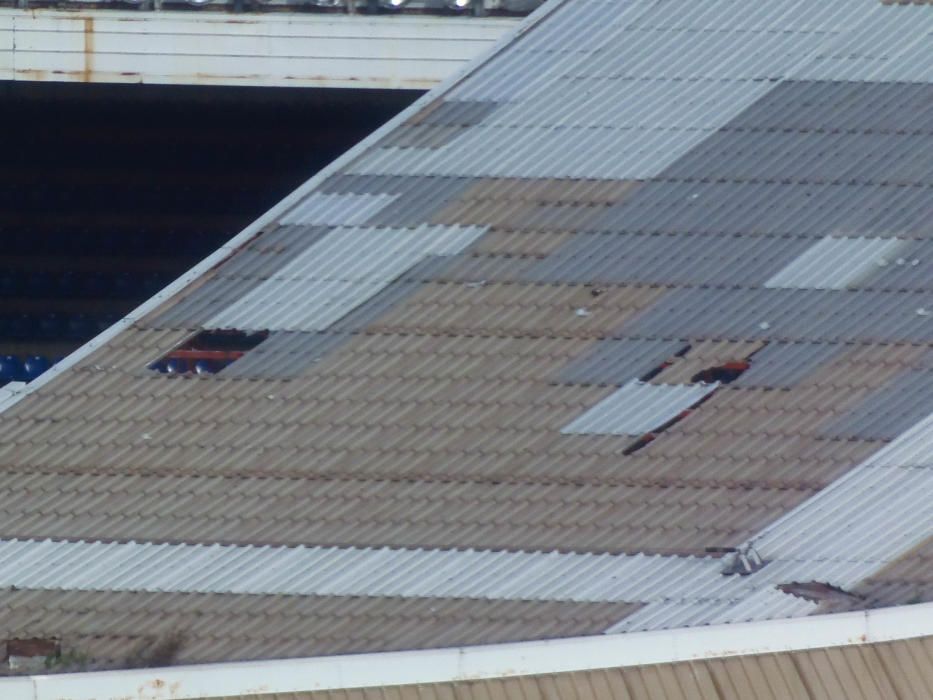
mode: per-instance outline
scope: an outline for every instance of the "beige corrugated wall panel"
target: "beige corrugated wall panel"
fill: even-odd
[[[464,681],[453,683],[321,692],[242,696],[239,700],[643,700],[929,700],[933,695],[933,637],[912,640],[784,653],[710,659],[659,665],[502,679]]]

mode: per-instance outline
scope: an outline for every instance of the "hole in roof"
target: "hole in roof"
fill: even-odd
[[[682,358],[689,352],[692,346],[688,344],[684,346],[673,355],[657,366],[639,378],[640,381],[647,382],[651,380],[673,364],[677,358]]]
[[[718,387],[714,386],[710,391],[701,398],[658,427],[640,437],[623,451],[623,455],[630,455],[642,449],[647,446],[652,442],[662,433],[689,416],[695,409],[708,400],[714,394]]]
[[[746,371],[750,368],[751,364],[749,360],[743,360],[739,361],[731,361],[702,370],[691,377],[691,383],[712,383],[717,382],[721,384],[728,384],[736,380]]]
[[[163,374],[178,375],[192,374],[203,375],[215,374],[255,348],[270,336],[268,331],[249,332],[237,330],[206,330],[199,333],[148,366],[152,370]]]

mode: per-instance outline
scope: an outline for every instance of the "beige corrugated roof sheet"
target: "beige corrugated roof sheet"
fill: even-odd
[[[435,598],[408,599],[385,597],[204,594],[33,590],[0,590],[0,639],[59,638],[66,666],[55,670],[89,670],[155,665],[192,664],[252,660],[258,652],[270,658],[308,657],[361,652],[376,648],[387,651],[509,642],[531,638],[557,638],[575,634],[596,634],[639,606],[620,603],[587,603],[532,601],[495,601]],[[159,648],[173,641],[172,654],[165,658],[152,658]],[[74,666],[67,666],[69,657],[76,660]]]
[[[933,536],[925,541],[867,579],[863,583],[856,591],[864,596],[866,606],[883,606],[924,601],[933,599]]]
[[[933,637],[905,641],[751,656],[743,656],[659,665],[494,680],[464,681],[453,683],[305,693],[242,696],[239,700],[553,700],[769,700],[924,700],[933,696]]]

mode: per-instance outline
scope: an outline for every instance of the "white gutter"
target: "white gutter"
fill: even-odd
[[[0,697],[4,700],[191,700],[209,697],[233,697],[265,693],[285,693],[452,682],[658,664],[721,657],[742,656],[893,641],[933,635],[933,603],[858,612],[771,621],[534,642],[431,650],[258,662],[230,663],[156,669],[35,676],[0,680]]]

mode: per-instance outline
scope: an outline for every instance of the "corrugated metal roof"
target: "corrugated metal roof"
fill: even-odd
[[[564,433],[587,434],[606,434],[638,436],[658,428],[692,407],[718,387],[718,383],[690,385],[672,385],[650,384],[633,379],[560,430]]]
[[[4,640],[53,636],[61,640],[63,658],[54,670],[87,670],[154,663],[160,645],[174,639],[177,643],[172,665],[252,660],[259,649],[268,658],[288,658],[364,652],[374,649],[394,650],[508,642],[530,638],[551,638],[577,634],[598,634],[610,623],[638,607],[620,603],[589,603],[427,598],[205,594],[31,590],[5,590],[0,593],[0,634]],[[8,700],[2,679],[0,693]],[[181,638],[178,629],[187,630]],[[69,659],[78,659],[69,667]]]
[[[497,600],[558,600],[584,602],[619,602],[654,599],[665,595],[665,589],[657,579],[669,580],[670,591],[682,590],[683,582],[719,569],[717,561],[709,559],[558,553],[330,548],[177,545],[171,544],[29,541],[0,541],[0,586],[16,589],[286,595],[470,598]]]
[[[624,338],[599,340],[580,357],[568,364],[559,374],[560,381],[584,384],[610,384],[621,385],[643,377],[648,373],[660,367],[663,363],[689,347],[684,341],[655,339]]]
[[[620,328],[625,334],[638,336],[740,338],[786,341],[929,343],[933,338],[933,291],[911,292],[904,291],[830,290],[703,288],[680,287],[669,292],[656,304],[646,309]]]
[[[221,310],[204,324],[210,328],[231,328],[245,330],[322,331],[377,294],[395,278],[429,255],[454,255],[486,231],[480,227],[453,227],[423,226],[413,230],[337,228],[291,259],[271,277]]]
[[[303,200],[279,219],[282,225],[296,225],[357,226],[362,225],[395,200],[397,195],[387,194],[340,194],[314,193]]]
[[[764,283],[767,288],[825,289],[838,290],[856,286],[878,269],[895,263],[894,257],[904,246],[904,241],[897,239],[871,238],[836,238],[828,237],[815,244]]]
[[[225,552],[200,582],[184,570],[138,570],[136,582],[172,576],[191,588],[241,580],[235,557],[304,556],[319,549],[365,560],[354,579],[267,569],[269,589],[375,591],[424,596],[438,560],[486,564],[446,584],[471,595],[560,595],[563,588],[645,605],[611,627],[623,630],[809,614],[823,607],[779,591],[775,585],[816,581],[854,590],[922,547],[930,533],[930,422],[922,387],[933,342],[931,82],[933,16],[926,7],[887,7],[873,0],[776,0],[767,3],[575,0],[551,3],[474,71],[449,83],[316,178],[199,269],[193,285],[169,291],[122,327],[7,403],[0,426],[4,539],[120,541],[117,569],[74,568],[102,587],[108,573],[130,586],[137,555],[183,562],[192,550]],[[167,377],[147,369],[153,360],[208,326],[271,329],[270,339],[214,377]],[[769,562],[749,577],[726,576],[707,550],[753,543]],[[708,388],[686,385],[700,370],[750,359],[751,369],[707,398]],[[705,396],[703,404],[635,452],[631,437],[656,428]],[[552,579],[513,571],[524,556],[547,562]],[[638,563],[617,580],[587,567],[602,561]],[[908,602],[916,590],[885,579],[888,602]],[[867,274],[864,260],[882,250],[894,261]],[[249,595],[232,593],[231,608],[247,616]],[[35,567],[9,564],[15,575],[43,578]],[[660,368],[647,385],[623,384]],[[372,564],[388,555],[395,577]],[[49,569],[67,585],[87,580]],[[71,542],[63,553],[101,546]],[[183,546],[221,544],[227,549],[189,550]],[[661,368],[670,349],[687,353]],[[767,288],[776,279],[805,289]]]
[[[808,343],[771,343],[755,354],[749,369],[738,378],[735,386],[750,387],[791,388],[807,380],[808,376],[819,367],[830,361],[844,351],[845,346],[836,344]]]
[[[904,370],[877,390],[867,395],[863,400],[841,415],[825,427],[824,432],[831,437],[891,440],[908,430],[933,412],[933,374],[928,369],[920,370]]]
[[[902,604],[905,601],[917,601],[928,600],[933,594],[933,535],[919,545],[885,567],[874,573],[857,587],[856,592],[864,596],[864,607],[872,607]]]

